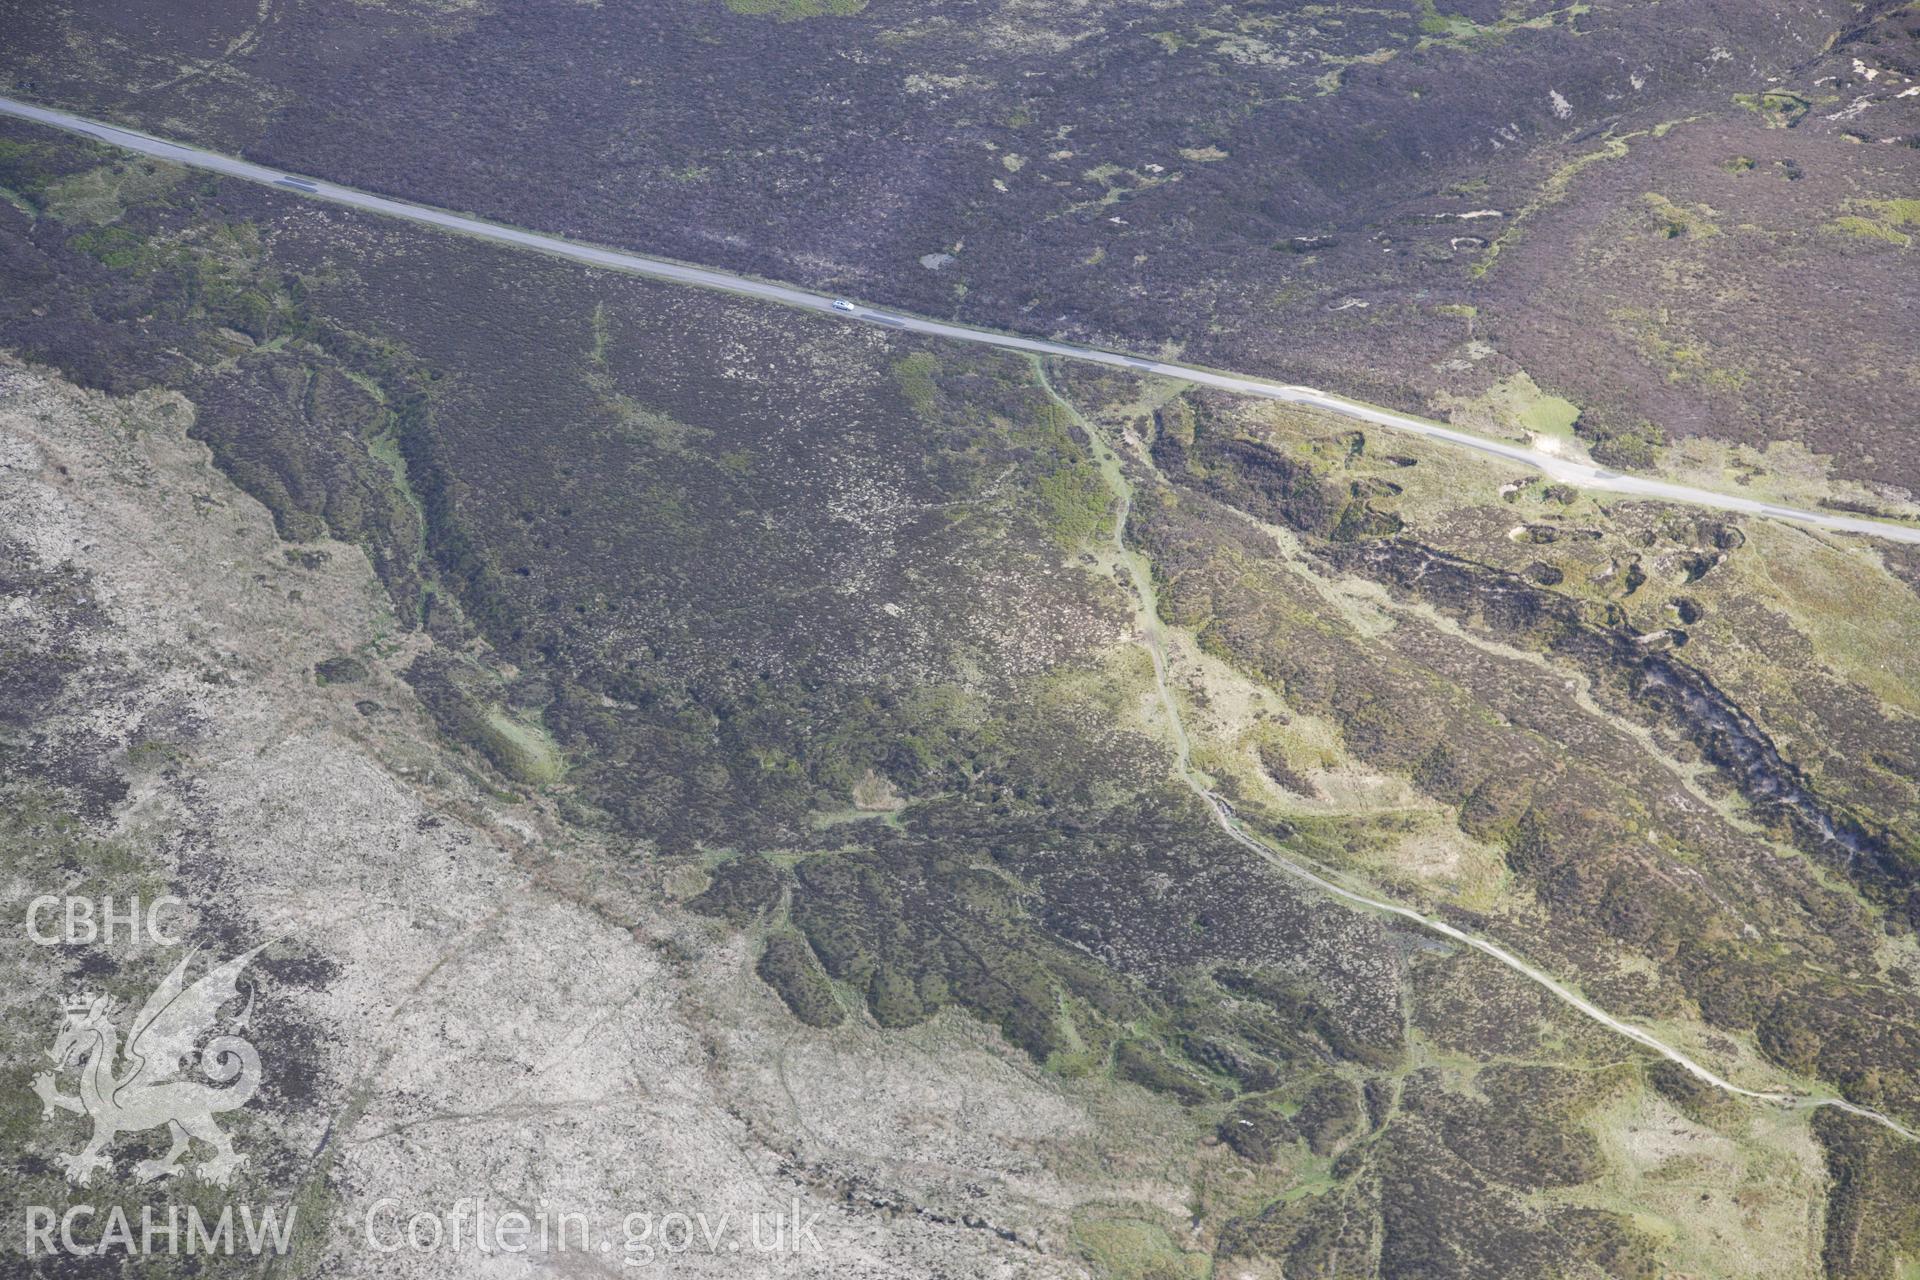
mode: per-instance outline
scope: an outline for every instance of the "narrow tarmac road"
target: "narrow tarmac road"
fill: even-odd
[[[1278,870],[1350,906],[1397,918],[1480,952],[1540,986],[1580,1014],[1673,1063],[1705,1083],[1732,1095],[1787,1109],[1838,1108],[1881,1125],[1907,1139],[1920,1142],[1920,1135],[1890,1116],[1833,1095],[1752,1089],[1738,1085],[1637,1025],[1616,1018],[1565,983],[1497,943],[1412,908],[1341,883],[1322,871],[1294,859],[1286,848],[1245,825],[1192,762],[1191,745],[1178,702],[1168,682],[1170,663],[1151,571],[1145,557],[1127,544],[1124,534],[1134,492],[1114,444],[1051,384],[1042,361],[1034,360],[1034,370],[1040,386],[1070,416],[1089,439],[1115,501],[1113,553],[1126,571],[1136,602],[1135,640],[1146,649],[1152,663],[1156,691],[1173,739],[1176,772],[1188,788],[1205,803],[1222,832]]]
[[[61,111],[0,97],[0,112],[176,164],[214,172],[342,205],[615,270],[757,298],[901,330],[1026,353],[1091,362],[1210,386],[1237,393],[1320,408],[1358,420],[1451,443],[1539,469],[1557,481],[1580,487],[1723,509],[1920,544],[1920,529],[1782,507],[1741,497],[1604,470],[1308,388],[1063,343],[1026,338],[868,308],[837,306],[830,296],[708,268],[574,242],[284,172]],[[1565,985],[1496,944],[1404,906],[1354,891],[1291,859],[1247,831],[1228,806],[1190,771],[1177,708],[1165,683],[1165,655],[1151,620],[1143,639],[1152,654],[1160,693],[1182,742],[1181,774],[1209,806],[1225,833],[1284,872],[1352,905],[1393,915],[1482,952],[1538,984],[1586,1016],[1671,1061],[1707,1083],[1730,1093],[1789,1107],[1835,1106],[1876,1122],[1911,1140],[1920,1136],[1881,1113],[1836,1098],[1755,1091],[1733,1084],[1640,1028],[1612,1017]]]
[[[860,306],[840,308],[830,296],[791,286],[636,253],[594,246],[308,178],[58,110],[0,96],[0,113],[184,166],[206,170],[317,199],[609,269],[766,300],[889,328],[1027,353],[1078,360],[1191,382],[1245,395],[1313,407],[1367,423],[1446,442],[1539,470],[1555,481],[1580,488],[1724,510],[1920,545],[1920,528],[1867,519],[1791,508],[1750,498],[1617,472],[1477,435],[1312,388],[1070,344],[1017,336]]]

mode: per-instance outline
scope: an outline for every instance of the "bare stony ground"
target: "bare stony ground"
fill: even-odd
[[[234,1122],[241,1149],[264,1152],[240,1187],[268,1202],[296,1197],[313,1233],[291,1257],[293,1274],[445,1276],[648,1274],[632,1213],[703,1215],[720,1243],[651,1259],[661,1273],[806,1276],[1080,1274],[1059,1246],[1073,1204],[1116,1191],[1178,1209],[1174,1182],[1157,1170],[1103,1162],[1097,1136],[1125,1130],[1145,1150],[1180,1122],[1145,1096],[1080,1095],[952,1015],[907,1033],[816,1033],[784,1017],[743,958],[752,941],[654,907],[674,890],[617,872],[619,851],[580,847],[538,806],[506,800],[438,747],[395,670],[423,639],[397,636],[375,577],[357,548],[324,543],[325,559],[291,564],[265,510],[232,487],[185,434],[194,408],[175,394],[112,400],[10,360],[0,365],[0,539],[22,544],[24,561],[81,574],[95,621],[63,638],[78,656],[46,733],[47,759],[126,771],[135,784],[85,823],[192,905],[195,938],[228,955],[269,937],[254,1033],[266,1065],[268,1105]],[[489,1210],[586,1214],[594,1249],[511,1256],[370,1249],[366,1215],[383,1200],[440,1215],[484,1196]],[[117,963],[72,945],[32,952],[1,998],[12,1051],[40,1050],[65,985]],[[24,1190],[83,1135],[78,1117],[27,1125]],[[820,1248],[756,1254],[746,1224],[797,1207]],[[4,628],[13,649],[50,639],[45,593],[13,593]],[[313,665],[349,653],[371,668],[363,683],[320,684]],[[65,889],[13,873],[4,885],[10,918],[28,897]],[[174,743],[169,766],[142,771],[139,743]],[[125,1193],[131,1158],[124,1150],[104,1181]],[[390,1247],[401,1229],[390,1214],[375,1218],[376,1238]],[[180,1199],[182,1176],[142,1197]]]

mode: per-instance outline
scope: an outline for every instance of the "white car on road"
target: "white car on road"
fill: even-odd
[[[851,313],[856,310],[855,304],[850,301],[843,299],[835,299],[832,304],[833,309],[843,312]]]

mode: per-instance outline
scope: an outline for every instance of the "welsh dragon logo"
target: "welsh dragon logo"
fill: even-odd
[[[107,996],[84,995],[64,1001],[65,1022],[49,1054],[57,1071],[38,1074],[33,1084],[48,1118],[55,1107],[92,1118],[93,1134],[83,1149],[63,1158],[67,1178],[75,1184],[87,1184],[95,1170],[111,1164],[105,1152],[118,1134],[168,1126],[172,1146],[162,1157],[137,1162],[132,1173],[143,1182],[178,1173],[194,1138],[214,1149],[214,1155],[192,1167],[193,1174],[221,1186],[245,1163],[213,1116],[242,1106],[256,1093],[262,1076],[258,1050],[234,1032],[244,1030],[253,1009],[252,995],[227,1032],[209,1039],[199,1057],[200,1070],[220,1088],[184,1077],[196,1042],[217,1027],[221,1007],[239,996],[238,978],[266,943],[211,969],[189,986],[186,976],[191,950],[152,993],[130,1023],[123,1051],[116,1023],[123,1008]],[[78,1094],[59,1093],[55,1075],[78,1067]]]

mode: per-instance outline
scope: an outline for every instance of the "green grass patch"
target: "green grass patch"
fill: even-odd
[[[917,412],[925,415],[932,408],[937,389],[934,379],[939,370],[939,361],[928,352],[915,352],[896,362],[893,369],[896,384]]]
[[[1530,17],[1522,17],[1511,9],[1493,22],[1481,23],[1463,15],[1441,13],[1434,0],[1420,0],[1420,46],[1441,45],[1458,48],[1496,43],[1518,30],[1545,30],[1563,22],[1571,26],[1574,20],[1590,11],[1590,5],[1577,3]]]
[[[1643,204],[1654,220],[1658,233],[1669,239],[1697,240],[1710,238],[1720,234],[1720,230],[1713,220],[1713,211],[1706,205],[1681,206],[1659,193],[1649,192],[1643,196]]]
[[[1041,410],[1040,430],[1036,434],[1036,461],[1041,470],[1033,482],[1046,528],[1061,550],[1072,551],[1105,539],[1111,534],[1115,498],[1096,461],[1074,429],[1072,418],[1051,396]]]
[[[1893,199],[1865,201],[1861,202],[1875,211],[1877,216],[1892,225],[1920,229],[1920,198],[1899,198]]]
[[[1572,425],[1580,419],[1580,406],[1560,395],[1539,395],[1521,414],[1521,426],[1532,432],[1550,432],[1554,434],[1566,434],[1572,430]]]
[[[501,708],[495,707],[485,711],[483,730],[490,740],[487,754],[499,763],[505,772],[526,783],[543,784],[557,781],[565,772],[564,762],[559,751],[544,729],[513,716]]]
[[[1504,379],[1494,385],[1483,399],[1486,406],[1500,422],[1537,435],[1570,437],[1580,414],[1580,407],[1566,398],[1549,394],[1540,388],[1527,373],[1521,372]]]
[[[1102,1275],[1121,1280],[1147,1280],[1148,1276],[1164,1280],[1177,1280],[1181,1277],[1204,1277],[1210,1272],[1205,1254],[1183,1252],[1164,1228],[1143,1218],[1088,1218],[1074,1225],[1074,1240],[1083,1257]]]
[[[1832,233],[1860,240],[1883,242],[1905,247],[1911,245],[1911,237],[1877,220],[1857,215],[1843,215],[1825,224],[1825,229]]]
[[[1097,469],[1090,461],[1080,460],[1065,465],[1040,479],[1037,485],[1049,531],[1064,549],[1072,549],[1102,538],[1108,530],[1112,499],[1101,480]]]
[[[1906,229],[1920,228],[1920,199],[1851,200],[1843,207],[1849,211],[1827,222],[1823,229],[1831,233],[1862,240],[1894,244],[1903,247],[1911,247],[1914,238]]]
[[[46,210],[54,218],[87,226],[103,226],[117,221],[129,207],[164,197],[185,175],[184,169],[144,161],[103,165],[58,181],[46,189],[44,199]]]
[[[823,17],[844,17],[856,15],[866,8],[867,0],[725,0],[726,6],[735,13],[752,16],[766,16],[781,21],[792,21]]]
[[[1783,92],[1733,94],[1733,103],[1759,115],[1769,128],[1792,128],[1811,110],[1808,100],[1796,94]]]

